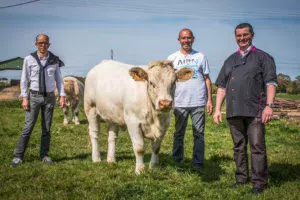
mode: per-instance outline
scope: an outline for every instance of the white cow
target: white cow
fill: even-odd
[[[160,150],[160,146],[169,125],[172,112],[174,94],[176,81],[182,81],[190,79],[193,75],[193,69],[184,68],[175,72],[171,61],[157,61],[150,63],[147,69],[114,61],[108,60],[102,62],[90,70],[86,78],[84,98],[84,107],[87,118],[89,122],[89,132],[92,144],[92,158],[93,162],[101,162],[98,146],[98,135],[100,128],[100,118],[108,123],[108,145],[107,162],[111,163],[115,163],[115,146],[118,133],[118,127],[127,127],[133,146],[134,151],[136,158],[136,166],[135,171],[138,175],[144,168],[143,158],[145,149],[144,137],[152,140],[152,154],[150,164],[150,168],[159,163],[158,154]]]
[[[63,108],[64,115],[64,119],[63,123],[64,125],[68,124],[70,120],[69,113],[69,109],[73,110],[72,111],[72,116],[73,114],[72,121],[77,125],[81,124],[80,123],[79,118],[79,111],[82,100],[83,102],[84,89],[84,85],[77,79],[74,77],[68,76],[63,78],[64,84],[64,90],[66,94],[66,107]]]

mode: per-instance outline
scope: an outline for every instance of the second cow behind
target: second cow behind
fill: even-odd
[[[175,72],[171,61],[157,61],[150,63],[148,67],[138,67],[114,61],[102,61],[101,63],[90,70],[86,78],[85,84],[84,105],[85,112],[89,123],[89,132],[92,144],[92,158],[93,162],[101,162],[98,146],[98,140],[100,121],[101,119],[108,123],[108,143],[107,162],[111,163],[115,162],[115,146],[118,133],[118,127],[127,127],[133,145],[133,149],[136,157],[136,166],[135,171],[138,175],[144,168],[143,158],[145,150],[144,138],[152,139],[152,154],[150,164],[150,168],[159,163],[158,155],[161,143],[168,128],[171,119],[173,103],[176,81],[184,81],[190,79],[193,75],[193,70],[187,68],[183,68]]]
[[[79,114],[80,106],[83,100],[84,90],[84,85],[79,80],[74,77],[70,76],[68,76],[63,78],[64,84],[64,90],[66,94],[66,107],[63,108],[64,115],[64,119],[63,124],[65,125],[69,123],[70,121],[69,113],[69,109],[71,110],[72,114],[72,121],[77,125],[81,124],[80,123],[79,118]]]

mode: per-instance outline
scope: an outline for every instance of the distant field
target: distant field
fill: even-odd
[[[233,146],[228,127],[225,122],[219,127],[213,124],[211,116],[207,117],[205,137],[206,146],[204,171],[199,173],[194,170],[191,165],[192,145],[192,129],[189,124],[186,132],[185,155],[186,159],[184,163],[177,164],[173,162],[170,155],[172,147],[172,135],[174,131],[174,119],[172,119],[171,125],[162,145],[160,156],[160,165],[152,170],[148,169],[150,157],[150,144],[148,140],[145,161],[147,165],[144,173],[139,176],[134,175],[135,159],[131,142],[127,132],[120,132],[117,144],[117,164],[111,165],[106,163],[107,143],[107,137],[106,124],[103,124],[99,143],[103,162],[95,164],[91,160],[91,150],[88,146],[88,124],[83,112],[80,113],[81,121],[81,126],[70,125],[62,126],[63,116],[62,111],[56,106],[52,129],[52,135],[50,155],[55,163],[50,166],[42,165],[39,159],[40,131],[40,119],[37,123],[31,137],[25,157],[26,162],[14,169],[9,166],[13,156],[13,151],[24,123],[24,112],[21,108],[21,102],[0,102],[0,199],[109,199],[145,199],[154,200],[181,199],[185,200],[194,199],[271,199],[299,199],[300,191],[300,126],[283,120],[270,122],[267,126],[266,140],[269,164],[269,189],[258,197],[253,196],[247,192],[252,188],[250,184],[234,190],[229,187],[235,182],[234,174],[235,168],[232,150]]]
[[[278,93],[280,94],[276,94],[276,98],[281,98],[295,100],[300,100],[300,94],[294,95],[290,95],[283,93]]]

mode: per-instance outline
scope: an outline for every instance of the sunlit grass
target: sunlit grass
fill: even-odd
[[[234,175],[235,167],[233,159],[232,142],[228,127],[225,122],[219,127],[213,124],[211,116],[207,116],[207,120],[205,136],[205,170],[199,173],[193,169],[191,164],[192,148],[192,133],[190,127],[187,131],[185,145],[185,162],[179,164],[172,162],[171,155],[174,126],[174,118],[163,142],[160,155],[160,165],[151,171],[148,167],[150,158],[150,144],[148,140],[145,158],[146,168],[144,173],[139,176],[134,175],[135,160],[130,139],[127,132],[120,132],[117,144],[117,164],[111,165],[106,163],[107,141],[106,124],[103,124],[99,143],[103,162],[95,164],[91,160],[91,149],[88,145],[88,124],[83,112],[80,113],[81,125],[76,127],[73,123],[67,126],[62,126],[63,118],[62,111],[56,106],[52,129],[51,147],[50,155],[54,161],[54,165],[46,166],[39,161],[40,135],[40,119],[37,123],[30,140],[25,156],[26,162],[14,169],[9,166],[13,156],[13,151],[24,123],[24,113],[20,102],[0,102],[0,199],[253,199],[299,199],[300,191],[300,127],[296,124],[290,123],[285,120],[273,121],[267,125],[266,139],[267,144],[269,175],[269,189],[257,198],[247,193],[252,188],[250,184],[235,190],[229,188],[235,181]]]

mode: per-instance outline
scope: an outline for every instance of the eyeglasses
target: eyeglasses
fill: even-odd
[[[47,42],[38,42],[36,43],[40,46],[44,45],[45,46],[49,46],[51,44]]]

